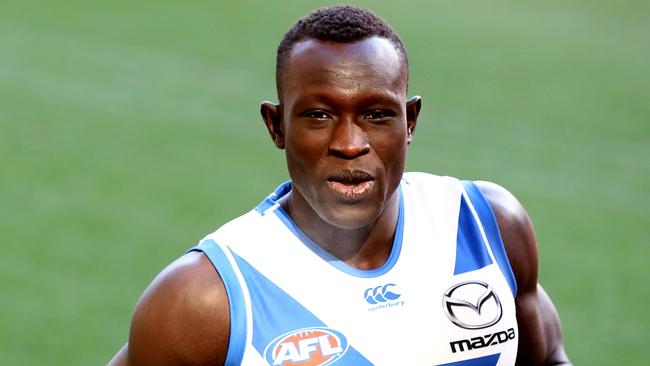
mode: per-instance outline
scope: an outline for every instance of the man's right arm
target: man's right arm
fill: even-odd
[[[191,252],[172,263],[158,275],[144,293],[136,307],[132,320],[128,343],[118,353],[108,365],[171,365],[180,364],[187,365],[224,364],[229,340],[229,305],[226,291],[219,276],[206,256],[198,252]]]

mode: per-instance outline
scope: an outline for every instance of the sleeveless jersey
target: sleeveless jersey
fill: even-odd
[[[283,184],[254,210],[230,222],[205,238],[194,250],[205,252],[224,282],[230,305],[230,337],[226,365],[409,365],[473,365],[477,366],[514,365],[517,351],[518,335],[514,301],[516,283],[506,255],[494,216],[486,200],[472,182],[420,173],[405,173],[399,188],[400,205],[398,221],[391,253],[385,264],[375,270],[358,270],[330,255],[302,232],[277,202],[291,190],[290,182]]]

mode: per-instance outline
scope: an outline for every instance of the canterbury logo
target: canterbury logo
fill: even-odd
[[[395,300],[401,297],[402,295],[390,290],[397,285],[393,284],[387,284],[381,286],[373,287],[366,289],[364,293],[364,297],[367,302],[374,305],[380,303],[384,303],[390,301]]]

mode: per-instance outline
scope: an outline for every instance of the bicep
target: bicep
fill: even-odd
[[[487,182],[477,182],[477,185],[488,201],[494,212],[508,257],[517,282],[518,292],[515,300],[520,337],[517,364],[524,365],[551,365],[567,363],[562,341],[562,334],[558,314],[550,298],[538,283],[538,261],[537,242],[531,220],[523,207],[513,195],[503,188],[495,184]]]
[[[147,289],[137,305],[132,319],[126,360],[128,365],[203,364],[223,364],[228,343],[229,315],[227,296],[222,283],[209,262],[199,253],[191,253],[171,265],[158,276]]]
[[[568,359],[564,350],[561,327],[559,317],[555,307],[550,298],[541,285],[537,284],[532,291],[521,293],[516,300],[518,325],[520,337],[519,341],[520,345],[517,360],[517,365],[550,365],[569,364]]]

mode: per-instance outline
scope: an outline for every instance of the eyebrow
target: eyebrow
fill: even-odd
[[[369,108],[376,105],[385,105],[386,107],[399,108],[402,104],[399,95],[395,93],[383,92],[375,92],[367,95],[365,92],[361,99],[357,98],[353,105],[362,109]],[[345,103],[340,103],[339,97],[333,97],[326,92],[317,92],[313,93],[307,93],[296,98],[294,105],[302,108],[304,104],[322,104],[326,106],[329,106],[345,104],[351,104],[350,99],[345,99]]]

